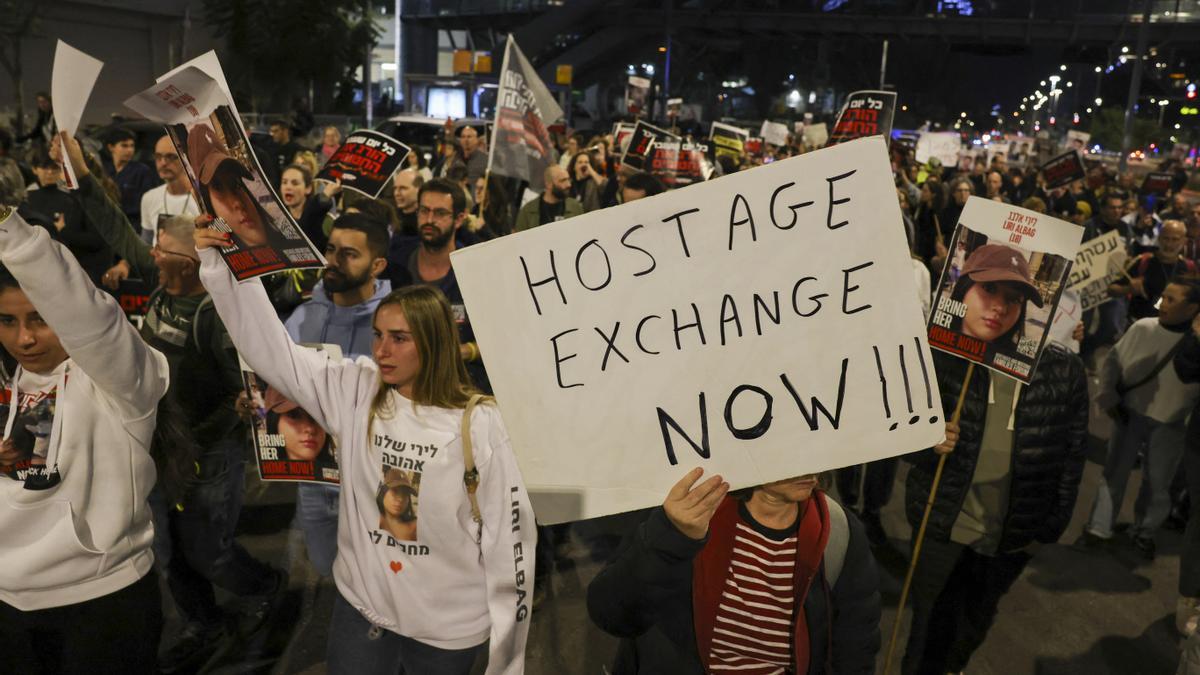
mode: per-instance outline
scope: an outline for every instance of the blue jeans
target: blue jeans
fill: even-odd
[[[337,540],[340,488],[333,485],[310,483],[300,483],[297,488],[296,524],[303,533],[309,560],[317,572],[323,576],[330,576],[337,551]]]
[[[331,675],[468,675],[478,654],[486,650],[487,642],[462,650],[449,650],[441,649],[375,626],[366,619],[338,593],[335,598],[327,652],[327,672]]]
[[[1171,506],[1169,488],[1183,453],[1185,438],[1184,423],[1165,424],[1131,411],[1128,424],[1115,423],[1109,444],[1108,453],[1101,481],[1086,530],[1094,535],[1107,539],[1113,535],[1113,527],[1123,502],[1127,483],[1139,450],[1145,444],[1145,449],[1141,485],[1135,505],[1135,519],[1131,534],[1143,537],[1152,536],[1169,515]]]
[[[167,504],[157,485],[150,497],[155,524],[154,550],[157,570],[166,578],[172,597],[186,619],[212,625],[223,618],[212,590],[214,584],[240,597],[266,594],[275,588],[277,581],[275,571],[253,557],[233,539],[244,494],[244,458],[241,437],[223,439],[205,450],[198,459],[199,477],[184,496],[183,511]]]

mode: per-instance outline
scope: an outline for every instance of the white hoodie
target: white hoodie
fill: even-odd
[[[44,228],[31,227],[14,213],[0,222],[0,262],[16,277],[29,300],[58,337],[70,358],[54,374],[59,386],[46,464],[61,480],[43,490],[26,489],[26,482],[0,476],[0,600],[21,610],[29,611],[79,603],[110,594],[135,583],[151,569],[153,529],[147,499],[155,480],[155,467],[148,453],[158,402],[168,387],[168,367],[164,356],[144,343],[111,296],[96,289],[69,251],[51,240]]]
[[[277,319],[262,285],[256,280],[238,284],[214,249],[200,250],[202,280],[243,359],[270,384],[299,405],[338,440],[341,481],[337,556],[332,573],[341,595],[371,623],[438,648],[465,649],[491,639],[487,674],[516,674],[524,671],[524,650],[530,620],[536,536],[534,516],[500,413],[492,404],[476,407],[471,419],[472,444],[480,481],[477,495],[484,525],[480,544],[465,488],[461,433],[462,410],[418,406],[392,390],[390,416],[376,417],[368,440],[368,413],[380,383],[377,365],[369,358],[330,360],[326,355],[295,346]],[[401,471],[416,488],[416,539],[397,541],[381,523],[381,486],[387,468]]]

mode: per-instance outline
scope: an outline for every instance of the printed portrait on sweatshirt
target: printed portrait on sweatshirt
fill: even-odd
[[[12,479],[24,481],[28,476],[30,467],[45,467],[56,404],[56,391],[52,389],[48,391],[19,392],[20,406],[9,436],[0,441],[0,474]],[[7,421],[10,413],[11,389],[5,388],[0,395],[0,420]]]
[[[380,513],[379,529],[387,533],[396,541],[415,541],[417,537],[417,506],[420,478],[420,472],[405,471],[391,467],[383,466],[383,479],[378,487],[376,503]]]

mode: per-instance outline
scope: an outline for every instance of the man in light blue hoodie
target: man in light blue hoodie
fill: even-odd
[[[389,236],[386,226],[360,213],[352,213],[341,216],[333,222],[325,253],[327,264],[320,282],[314,287],[311,300],[299,306],[284,324],[291,338],[298,343],[337,344],[348,357],[370,356],[373,341],[372,320],[377,305],[391,290],[390,281],[379,278],[387,266]],[[314,483],[300,483],[297,494],[297,521],[304,534],[310,562],[322,576],[330,575],[337,550],[338,486]]]

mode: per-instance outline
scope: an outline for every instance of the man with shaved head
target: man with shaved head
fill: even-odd
[[[1129,318],[1131,322],[1138,319],[1159,316],[1157,304],[1169,280],[1177,275],[1195,275],[1197,270],[1195,262],[1182,256],[1182,252],[1187,240],[1187,227],[1181,220],[1168,220],[1163,222],[1158,238],[1156,250],[1143,253],[1132,260],[1127,270],[1129,278],[1122,278],[1109,286],[1110,294],[1129,294]]]
[[[571,181],[567,170],[557,165],[552,165],[544,171],[544,191],[542,195],[526,204],[521,209],[516,220],[515,231],[522,231],[548,223],[581,215],[584,211],[581,203],[569,196]]]

